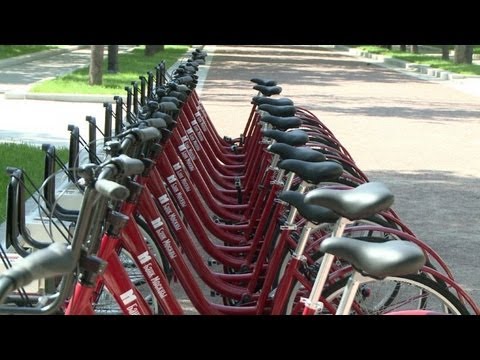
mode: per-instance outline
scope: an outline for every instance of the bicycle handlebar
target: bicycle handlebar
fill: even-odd
[[[127,199],[130,193],[128,189],[124,186],[112,181],[104,179],[100,179],[95,182],[95,188],[97,192],[104,196],[113,200],[123,200]]]
[[[151,127],[153,127],[159,129],[163,129],[167,128],[167,122],[162,118],[149,118],[151,119],[142,120],[140,121]]]
[[[3,303],[4,299],[9,293],[30,283],[35,280],[43,278],[49,278],[67,274],[73,271],[76,265],[77,261],[74,257],[70,247],[60,243],[52,243],[49,247],[36,251],[30,255],[20,260],[11,268],[0,275],[0,303]]]
[[[161,136],[161,134],[159,130],[155,127],[149,126],[151,127],[132,129],[132,133],[133,132],[137,135],[139,143],[140,142],[146,142],[153,139],[162,137]]]
[[[96,191],[108,198],[115,200],[125,200],[130,194],[128,189],[124,186],[113,181],[109,180],[119,174],[123,176],[128,176],[140,174],[144,171],[145,167],[144,163],[140,160],[131,158],[128,156],[123,154],[109,160],[108,164],[105,165],[98,176],[95,186]]]

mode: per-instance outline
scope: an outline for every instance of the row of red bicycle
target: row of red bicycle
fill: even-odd
[[[8,245],[24,258],[0,276],[0,313],[9,314],[154,314],[175,315],[184,314],[183,304],[172,289],[172,279],[178,281],[191,303],[200,314],[270,315],[299,314],[478,314],[479,309],[472,299],[454,279],[450,270],[438,253],[416,236],[391,208],[395,197],[384,183],[370,182],[338,139],[312,112],[294,105],[294,100],[278,96],[283,89],[273,80],[253,78],[252,109],[243,133],[235,140],[218,134],[196,91],[197,71],[208,55],[196,48],[189,59],[169,75],[163,63],[127,90],[127,102],[116,96],[114,106],[105,103],[105,128],[97,140],[94,120],[88,142],[79,137],[78,128],[71,127],[70,158],[65,170],[78,203],[75,209],[65,207],[55,187],[55,148],[45,144],[46,177],[42,191],[42,211],[52,226],[59,221],[65,233],[64,239],[50,244],[29,237],[22,208],[24,169],[10,168],[9,203],[12,215],[8,221]],[[48,278],[40,292],[16,291],[34,280]],[[204,293],[203,285],[223,299],[221,305]],[[103,142],[102,151],[97,151],[99,141]],[[8,260],[7,253],[2,249],[2,258]],[[83,153],[88,161],[79,161]]]

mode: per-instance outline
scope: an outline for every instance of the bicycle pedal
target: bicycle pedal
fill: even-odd
[[[212,220],[217,224],[229,225],[233,225],[233,222],[229,221],[226,220],[214,215],[213,217],[212,215]]]
[[[210,267],[214,265],[219,265],[219,263],[214,259],[208,259],[207,262],[208,266]]]

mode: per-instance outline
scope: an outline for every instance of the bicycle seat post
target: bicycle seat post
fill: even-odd
[[[317,300],[320,296],[329,274],[335,256],[331,254],[326,253],[323,257],[318,273],[308,299],[303,297],[301,300],[305,305],[303,315],[313,315],[319,313],[323,308],[323,303]],[[342,217],[339,218],[334,227],[332,234],[333,237],[340,237],[342,236],[346,226],[352,222],[349,219]]]

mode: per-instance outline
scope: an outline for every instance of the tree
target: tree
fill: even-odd
[[[119,45],[108,45],[108,69],[107,69],[109,73],[116,73],[119,71],[118,64],[118,55]]]
[[[148,56],[152,56],[156,53],[160,51],[164,50],[164,45],[146,45],[145,48],[145,55]]]
[[[441,46],[442,50],[442,60],[447,60],[448,62],[449,58],[449,45],[443,45]]]
[[[400,50],[404,52],[408,51],[407,50],[407,46],[405,45],[400,45]]]
[[[471,45],[455,45],[454,58],[454,62],[458,64],[462,63],[467,64],[472,64],[473,56],[473,46]]]
[[[91,45],[91,56],[89,74],[89,85],[101,85],[103,80],[103,69],[102,67],[103,63],[104,49],[104,45]]]
[[[418,45],[411,45],[411,52],[415,54],[418,54],[419,52],[419,50]]]

